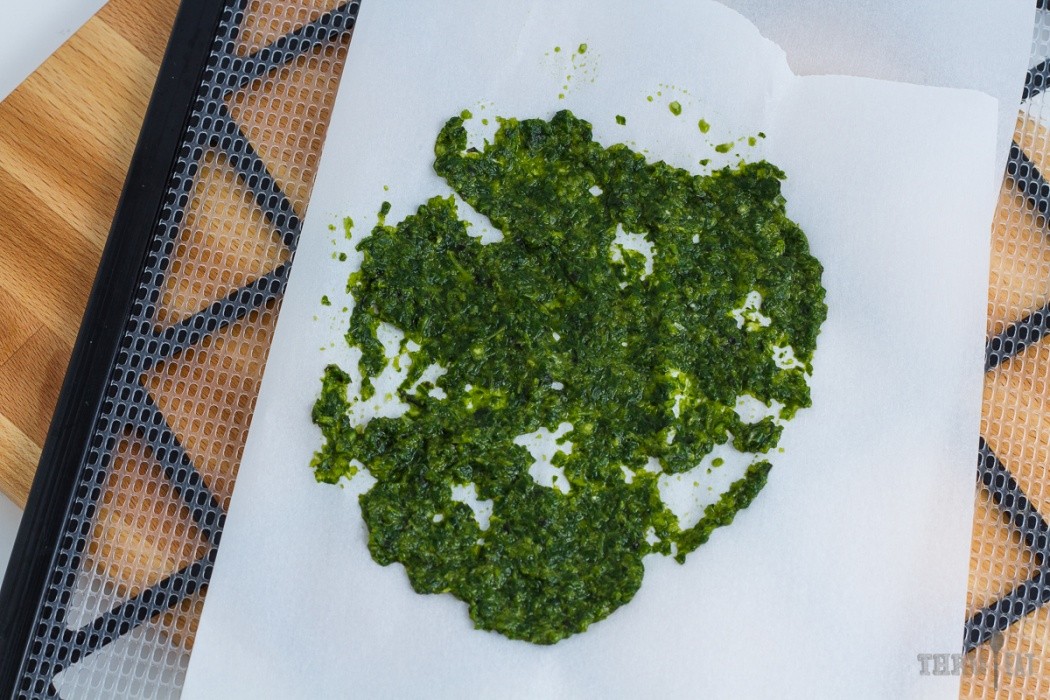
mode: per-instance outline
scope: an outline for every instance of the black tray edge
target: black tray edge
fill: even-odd
[[[186,126],[227,0],[181,0],[85,311],[0,591],[0,695],[15,697],[35,622],[45,599],[49,575],[59,548],[85,455],[90,446],[98,413],[133,303],[139,277]]]

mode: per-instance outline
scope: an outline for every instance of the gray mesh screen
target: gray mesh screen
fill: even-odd
[[[27,656],[20,687],[21,697],[177,696],[181,687],[286,279],[307,204],[358,5],[358,0],[228,0],[168,191],[95,434]],[[1032,64],[993,230],[988,312],[988,367],[982,424],[961,697],[1050,697],[1050,601],[1050,472],[1050,342],[1044,339],[1050,326],[1050,187],[1040,174],[1050,167],[1050,96],[1050,12],[1040,9],[1033,43]]]

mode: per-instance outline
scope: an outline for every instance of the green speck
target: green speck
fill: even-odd
[[[331,302],[328,296],[326,295],[325,295],[321,297],[321,304],[324,306],[331,306]]]
[[[700,165],[705,167],[710,163],[710,159],[706,158],[705,159],[701,159],[699,162]]]
[[[734,145],[731,141],[727,143],[723,143],[715,146],[715,151],[719,153],[727,153],[731,151]]]
[[[718,458],[713,459],[711,463],[713,467],[719,467],[723,465],[724,463],[724,459],[720,457],[716,457]]]
[[[558,96],[558,99],[563,99],[565,98],[565,94],[564,93],[560,93]]]
[[[557,53],[561,51],[561,47],[560,46],[556,46],[555,48],[554,46],[554,51]]]
[[[387,192],[390,190],[389,185],[384,185],[383,188],[384,191]]]
[[[489,124],[489,120],[486,118],[484,118],[481,120],[482,124],[487,126]]]
[[[346,262],[348,255],[344,252],[340,252],[338,255],[338,260],[342,262]]]
[[[329,224],[328,226],[328,230],[333,232],[336,231],[336,227],[335,224]]]
[[[472,114],[469,110],[465,109],[460,113],[460,118],[465,121],[470,119],[474,116]]]
[[[766,138],[766,134],[763,132],[758,132],[757,136],[760,138],[764,139]]]
[[[757,141],[755,137],[753,135],[752,137],[748,137],[748,145],[752,147],[756,145]]]
[[[620,115],[616,115],[615,120],[617,124],[621,125],[621,126],[626,124],[626,119],[624,116]]]
[[[701,133],[705,134],[709,132],[710,128],[710,124],[706,120],[700,119],[698,123],[698,127]]]
[[[654,101],[654,99],[652,95],[648,95],[650,96],[647,96],[647,101],[652,102]]]
[[[346,215],[343,220],[343,224],[344,234],[346,239],[351,239],[353,230],[354,222],[352,218]]]
[[[372,559],[382,566],[399,563],[416,593],[448,593],[466,602],[474,626],[533,643],[550,644],[585,630],[631,600],[642,584],[648,554],[673,555],[680,562],[753,501],[768,479],[769,461],[756,462],[687,529],[659,499],[659,476],[644,469],[652,457],[667,475],[688,472],[732,435],[734,447],[764,453],[778,445],[780,426],[767,421],[746,425],[734,411],[737,397],[746,393],[764,402],[779,401],[785,420],[811,404],[807,375],[826,311],[821,264],[810,254],[805,233],[786,215],[779,168],[767,162],[743,163],[702,176],[655,161],[620,143],[606,148],[592,139],[592,126],[564,109],[549,119],[503,120],[492,142],[468,154],[462,117],[450,118],[436,139],[434,169],[450,188],[505,235],[501,242],[484,245],[469,235],[452,196],[434,196],[397,223],[380,222],[357,246],[363,262],[347,283],[355,303],[346,322],[346,343],[359,351],[360,386],[335,364],[326,368],[312,416],[324,439],[310,463],[318,482],[339,483],[365,465],[376,482],[358,499]],[[349,411],[356,400],[374,395],[372,380],[390,365],[376,332],[389,323],[417,343],[403,382],[391,393],[410,407],[404,414],[352,424]],[[514,437],[571,422],[572,450],[551,460],[567,476],[568,494],[532,480],[530,454]],[[761,290],[771,325],[739,329],[731,312],[752,289]],[[478,498],[492,502],[492,525],[481,531],[469,507],[452,499],[452,486],[474,484]],[[654,250],[650,272],[640,252],[613,248],[615,230],[643,234]],[[769,360],[772,347],[790,344],[807,372],[777,372]],[[447,369],[439,379],[414,391],[424,369],[436,363]],[[317,534],[356,548],[356,539],[334,532]],[[616,196],[592,197],[591,185]],[[626,484],[621,465],[635,473]]]
[[[668,105],[670,112],[676,116],[681,115],[682,111],[682,105],[677,101],[673,101]]]
[[[587,50],[588,47],[586,43],[581,43],[578,48],[578,53],[581,54],[585,54]]]

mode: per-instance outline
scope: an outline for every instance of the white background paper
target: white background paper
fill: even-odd
[[[726,4],[750,18],[764,35],[785,49],[791,69],[798,75],[843,74],[935,86],[977,89],[999,99],[998,170],[1004,167],[1015,125],[1024,76],[1028,67],[1035,3],[1020,0],[900,0],[724,0]]]
[[[186,697],[914,697],[958,697],[958,677],[920,677],[916,653],[956,652],[961,644],[981,381],[989,225],[995,193],[996,102],[985,95],[848,78],[792,78],[782,53],[739,16],[713,3],[609,1],[493,3],[476,0],[373,2],[363,4],[320,172],[278,327],[187,679]],[[480,117],[483,104],[488,113],[545,116],[564,106],[593,121],[598,141],[633,141],[656,158],[695,168],[714,143],[767,131],[769,138],[744,154],[767,157],[785,169],[789,213],[801,223],[824,267],[830,314],[820,338],[812,389],[814,404],[790,425],[767,487],[752,506],[682,565],[652,557],[636,599],[584,634],[543,649],[472,629],[463,604],[448,596],[416,596],[399,566],[379,567],[368,556],[354,489],[317,485],[307,464],[321,437],[308,418],[324,364],[347,360],[339,320],[348,265],[331,259],[340,244],[327,227],[349,213],[367,231],[382,200],[395,204],[389,220],[396,221],[430,196],[449,191],[431,170],[433,140],[444,119],[468,106]],[[561,64],[581,41],[590,49],[577,67]],[[568,72],[581,77],[563,100],[555,98]],[[705,140],[695,126],[701,116],[714,126]],[[677,119],[666,107],[673,98],[684,106]],[[628,127],[617,127],[613,115],[625,114]]]

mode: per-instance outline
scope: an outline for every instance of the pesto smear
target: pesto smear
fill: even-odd
[[[361,387],[337,366],[328,366],[312,417],[325,438],[311,465],[319,482],[334,483],[365,466],[377,482],[359,498],[372,556],[381,566],[400,561],[418,593],[450,593],[466,602],[475,626],[544,645],[582,631],[630,600],[641,585],[646,554],[672,555],[680,562],[755,499],[771,467],[762,456],[777,445],[785,421],[811,402],[806,380],[820,327],[826,315],[820,263],[810,254],[805,234],[785,213],[780,170],[767,162],[747,163],[701,176],[644,157],[621,144],[605,148],[592,139],[590,124],[562,110],[551,121],[502,119],[493,143],[469,151],[463,116],[451,118],[437,136],[435,170],[460,197],[502,232],[504,240],[486,245],[470,235],[452,197],[434,197],[396,225],[385,223],[386,203],[377,226],[358,245],[364,261],[347,285],[355,300],[345,339],[360,352]],[[725,443],[754,456],[745,472],[691,527],[684,527],[660,498],[659,477],[691,470],[717,446]],[[355,403],[374,394],[372,382],[390,362],[376,333],[381,323],[404,331],[401,349],[411,363],[396,395],[408,408],[402,415],[354,422],[349,415]],[[537,480],[527,437],[555,432],[563,447],[549,459],[548,475]],[[734,410],[740,396],[779,409],[779,416],[747,421]],[[435,365],[445,373],[424,382],[424,370]],[[474,515],[479,503],[491,510],[486,522]]]

